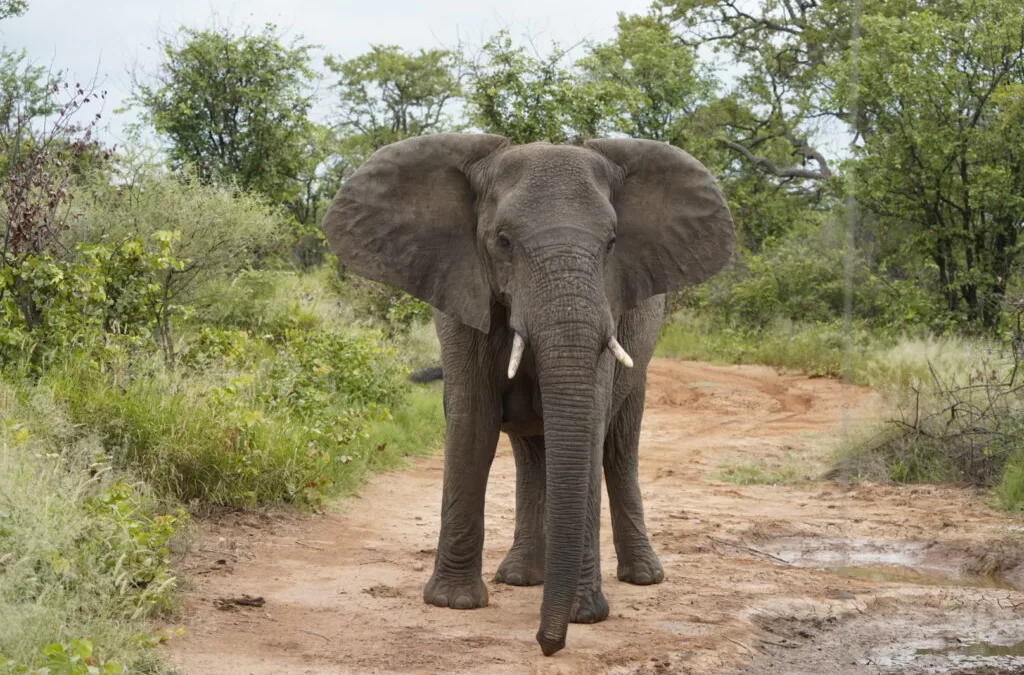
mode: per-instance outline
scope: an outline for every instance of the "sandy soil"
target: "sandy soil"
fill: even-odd
[[[826,379],[809,379],[760,367],[721,367],[659,359],[652,363],[641,447],[641,469],[648,527],[667,574],[663,584],[640,588],[616,581],[606,498],[602,537],[604,590],[612,608],[609,620],[596,625],[570,627],[567,649],[548,659],[534,642],[542,588],[515,588],[490,582],[511,541],[514,521],[514,464],[504,437],[490,477],[484,569],[490,593],[490,607],[469,612],[435,608],[422,603],[422,588],[431,571],[439,520],[442,457],[417,460],[410,469],[376,477],[359,495],[328,515],[308,518],[238,514],[203,524],[201,540],[186,565],[193,579],[181,625],[186,633],[167,642],[171,657],[185,675],[243,675],[375,673],[879,673],[1024,672],[1024,662],[1009,645],[982,659],[971,644],[1011,645],[1024,638],[1024,595],[1013,587],[1024,580],[1020,522],[986,508],[983,495],[957,487],[852,485],[820,481],[835,439],[877,403],[871,392]],[[796,467],[808,479],[780,485],[739,485],[722,480],[735,464]],[[244,594],[263,597],[265,605],[221,609],[219,600]]]

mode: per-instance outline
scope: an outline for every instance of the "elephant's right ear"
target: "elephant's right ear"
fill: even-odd
[[[490,325],[491,290],[476,246],[476,197],[469,176],[474,166],[509,143],[499,135],[446,133],[413,138],[380,148],[340,188],[322,222],[331,249],[341,262],[365,278],[396,286],[433,306],[452,318],[486,333]]]

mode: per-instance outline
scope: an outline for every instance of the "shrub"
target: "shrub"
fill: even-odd
[[[127,186],[95,185],[71,225],[67,238],[69,243],[108,244],[136,238],[146,240],[158,231],[177,231],[182,237],[175,252],[190,263],[171,282],[170,297],[180,304],[191,304],[199,288],[213,279],[225,278],[280,254],[286,234],[286,216],[257,197],[229,187],[205,184],[188,172],[180,176],[168,175],[151,168],[141,168]]]
[[[161,513],[145,486],[113,471],[109,457],[94,436],[81,433],[44,389],[28,384],[18,387],[0,382],[0,441],[3,447],[0,457],[0,673],[85,673],[83,663],[109,668],[98,672],[118,672],[119,664],[131,667],[146,664],[152,673],[155,658],[144,649],[152,641],[145,631],[145,620],[172,606],[177,580],[171,569],[170,542],[185,516],[179,512]]]
[[[833,222],[822,226],[809,222],[796,226],[785,238],[768,240],[760,253],[740,252],[734,265],[688,295],[688,305],[723,320],[730,325],[748,331],[761,331],[777,320],[801,323],[833,323],[846,313],[847,290],[851,293],[853,321],[871,329],[897,332],[935,324],[938,320],[938,311],[924,289],[912,280],[885,277],[885,270],[874,269],[860,250],[847,260],[841,228]]]
[[[994,494],[1006,508],[1018,508],[1024,495],[1020,457],[1024,442],[1024,390],[1021,386],[1019,368],[1004,350],[985,357],[971,356],[983,351],[977,343],[966,350],[962,340],[950,340],[943,351],[933,346],[934,361],[926,361],[927,354],[918,357],[925,365],[927,377],[920,377],[918,368],[898,369],[890,373],[888,383],[883,383],[883,391],[894,410],[884,428],[854,445],[831,473],[832,476],[856,476],[904,482],[955,482],[987,487],[998,486]],[[881,356],[879,369],[892,360],[892,352],[906,353],[904,345]]]

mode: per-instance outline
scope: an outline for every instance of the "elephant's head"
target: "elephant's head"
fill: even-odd
[[[709,278],[727,262],[733,249],[734,229],[728,207],[708,170],[687,153],[660,142],[626,139],[592,140],[579,147],[538,143],[513,147],[502,136],[482,134],[440,134],[401,141],[378,150],[340,189],[322,223],[333,252],[357,274],[401,288],[462,323],[485,333],[492,329],[492,313],[502,312],[515,335],[509,372],[494,377],[512,377],[525,344],[534,355],[544,414],[547,469],[545,590],[538,640],[547,655],[562,648],[580,571],[587,497],[593,452],[602,443],[604,411],[594,395],[612,371],[611,353],[628,367],[629,358],[614,339],[617,319],[649,297]]]

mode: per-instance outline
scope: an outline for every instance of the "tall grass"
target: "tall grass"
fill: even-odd
[[[663,328],[656,351],[656,355],[724,364],[759,364],[802,371],[812,376],[842,376],[849,365],[854,383],[867,384],[866,362],[878,348],[880,338],[863,329],[857,329],[850,333],[840,324],[807,324],[779,319],[763,330],[754,332],[733,328],[711,317],[688,310],[682,310],[672,315]]]
[[[145,485],[113,472],[104,449],[95,437],[81,432],[42,387],[16,387],[0,381],[0,445],[0,672],[15,666],[38,668],[48,664],[76,641],[90,638],[97,663],[114,662],[140,674],[165,672],[150,647],[154,640],[146,632],[146,619],[172,605],[176,579],[170,568],[169,540],[179,523],[173,514],[161,516]]]

